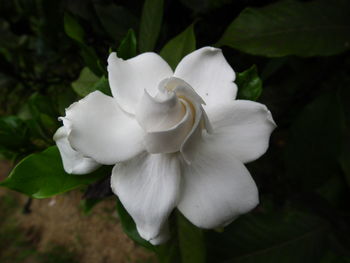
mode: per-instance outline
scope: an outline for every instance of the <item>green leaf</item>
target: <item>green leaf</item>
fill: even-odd
[[[323,93],[303,109],[292,124],[286,149],[285,156],[286,175],[289,179],[299,191],[310,191],[310,189],[320,187],[330,179],[330,177],[337,174],[339,170],[339,164],[338,160],[340,155],[343,142],[342,139],[345,129],[345,118],[338,98],[336,92],[332,90]]]
[[[79,23],[73,17],[67,13],[65,13],[64,18],[64,28],[67,35],[78,43],[80,47],[80,54],[84,60],[85,64],[98,76],[102,76],[105,72],[103,67],[99,64],[99,58],[94,49],[86,44],[85,38],[85,34],[83,29]]]
[[[97,76],[101,76],[105,74],[106,72],[105,68],[103,67],[102,66],[98,56],[93,48],[90,47],[84,44],[82,44],[80,45],[81,49],[80,54],[84,60],[85,63],[88,68]]]
[[[349,1],[343,0],[328,1],[323,0],[308,2],[303,2],[288,0],[279,2],[260,8],[246,8],[241,13],[229,26],[218,43],[219,46],[224,45],[231,47],[250,54],[271,57],[277,57],[290,55],[307,56],[324,56],[337,54],[349,49],[350,45],[350,17],[348,11],[350,7]]]
[[[236,83],[238,87],[238,96],[237,94],[238,99],[242,99],[256,101],[260,96],[262,92],[262,80],[259,78],[256,66],[254,64],[252,67],[248,69],[243,72],[237,74]]]
[[[83,97],[94,91],[98,90],[108,95],[110,94],[109,83],[108,85],[108,80],[103,76],[100,78],[95,75],[89,68],[85,67],[86,68],[83,68],[80,74],[78,79],[72,83],[72,87],[75,92],[79,95]]]
[[[168,63],[173,69],[175,69],[177,65],[181,60],[183,57],[196,49],[196,41],[194,31],[193,24],[192,24],[177,36],[169,41],[163,48],[160,52],[160,54]]]
[[[187,7],[191,9],[196,13],[207,13],[223,6],[233,1],[231,0],[180,0],[181,3]]]
[[[93,88],[94,90],[98,90],[105,94],[106,95],[112,96],[108,80],[105,76],[103,76],[94,84]]]
[[[340,164],[345,175],[345,178],[349,188],[350,186],[350,137],[348,134],[343,142],[342,151],[340,156],[339,159]]]
[[[123,230],[130,238],[138,244],[148,249],[155,251],[155,247],[150,243],[142,238],[139,234],[137,230],[136,225],[132,218],[128,213],[120,201],[118,199],[117,206],[117,210]]]
[[[206,254],[203,231],[192,224],[179,212],[177,214],[177,230],[179,245],[182,261],[182,263],[206,263]]]
[[[142,54],[142,52],[153,51],[160,31],[162,22],[163,14],[163,0],[145,0],[142,13],[140,25],[139,38],[139,50]]]
[[[0,117],[0,145],[9,149],[11,149],[15,150],[23,145],[28,140],[27,135],[28,137],[28,128],[25,123],[25,122],[16,116],[3,116],[5,117]]]
[[[64,15],[64,28],[66,33],[69,37],[82,44],[84,44],[84,42],[85,34],[83,29],[80,25],[70,14],[66,13]]]
[[[118,41],[124,37],[127,32],[129,28],[136,28],[138,24],[138,20],[129,10],[124,7],[113,4],[105,5],[95,4],[94,6],[97,13],[99,19],[103,27],[109,35],[114,41]]]
[[[208,236],[208,243],[211,262],[254,263],[258,262],[261,263],[298,263],[303,262],[314,263],[318,263],[328,247],[328,241],[327,236],[329,232],[329,225],[323,220],[317,217],[298,212],[290,212],[285,211],[281,212],[260,213],[243,216],[234,222],[221,233],[217,233],[211,232]]]
[[[123,59],[125,60],[133,57],[136,56],[137,52],[137,43],[135,34],[134,30],[130,29],[129,30],[127,34],[123,40],[121,42],[118,48],[117,53],[118,57]]]
[[[25,194],[34,198],[47,198],[94,182],[106,176],[110,176],[110,167],[106,166],[101,168],[94,172],[86,175],[77,175],[67,174],[64,170],[59,152],[57,146],[52,146],[40,153],[31,154],[18,163],[6,180],[0,183],[0,185]]]
[[[22,108],[22,111],[19,115],[26,123],[30,129],[31,133],[34,137],[38,137],[45,140],[49,144],[45,146],[47,146],[52,143],[52,135],[57,129],[59,125],[57,121],[58,114],[54,108],[54,105],[50,98],[47,97],[38,93],[34,93],[28,100],[27,104]]]

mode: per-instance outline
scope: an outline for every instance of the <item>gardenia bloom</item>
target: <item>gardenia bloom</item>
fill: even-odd
[[[115,165],[112,172],[111,187],[135,222],[140,235],[154,244],[160,244],[168,238],[167,218],[176,206],[189,221],[199,227],[209,229],[227,225],[238,216],[251,210],[258,204],[258,190],[244,163],[250,162],[258,158],[267,150],[270,134],[276,126],[268,109],[262,104],[244,100],[234,100],[238,89],[234,83],[235,73],[225,59],[220,49],[204,47],[184,57],[174,72],[160,56],[154,53],[145,53],[127,60],[119,59],[115,53],[110,54],[108,61],[109,81],[113,97],[108,96],[96,91],[70,106],[66,111],[66,116],[62,118],[64,126],[57,131],[55,138],[63,159],[67,172],[90,172],[100,164]]]

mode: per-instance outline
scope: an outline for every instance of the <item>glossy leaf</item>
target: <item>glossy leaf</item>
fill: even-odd
[[[106,69],[102,66],[98,56],[96,52],[93,48],[88,46],[84,44],[85,45],[81,45],[81,49],[80,54],[84,60],[85,63],[88,68],[97,76],[107,75],[106,74]]]
[[[56,146],[53,146],[40,153],[35,153],[28,156],[18,163],[12,171],[7,179],[0,183],[0,185],[25,194],[34,198],[47,198],[94,182],[102,178],[111,174],[111,168],[107,166],[103,167],[92,173],[85,175],[77,175],[67,174],[64,170],[59,152]]]
[[[289,141],[287,145],[285,154],[286,170],[286,174],[299,190],[308,190],[319,187],[327,181],[333,175],[338,172],[339,166],[338,159],[340,155],[342,146],[342,138],[344,133],[345,123],[343,112],[340,106],[339,100],[335,93],[331,91],[322,94],[303,109],[297,117],[290,129]]]
[[[153,51],[161,29],[163,14],[163,0],[145,0],[142,13],[140,25],[139,38],[139,50],[141,53],[149,51]]]
[[[241,13],[229,26],[218,43],[219,46],[225,45],[250,54],[271,57],[277,57],[290,55],[307,56],[324,56],[338,54],[350,48],[350,18],[348,10],[350,9],[349,1],[343,0],[328,1],[322,0],[307,2],[303,2],[288,0],[279,2],[260,8],[246,8]]]
[[[191,25],[187,28],[177,36],[170,40],[163,48],[160,52],[160,54],[168,63],[173,69],[175,69],[177,65],[181,60],[183,57],[196,49],[196,42],[193,25]]]
[[[177,232],[182,263],[206,263],[206,251],[205,247],[203,230],[202,230],[195,226],[191,223],[179,212],[177,214]]]
[[[132,29],[129,29],[128,33],[127,34],[121,42],[118,48],[117,53],[118,57],[123,59],[125,60],[133,57],[136,56],[137,52],[137,43],[135,33]]]
[[[79,95],[83,97],[94,91],[99,90],[104,93],[108,95],[110,95],[110,91],[109,87],[108,80],[103,76],[100,78],[95,75],[89,68],[85,67],[86,68],[83,68],[78,79],[72,83],[72,87],[75,92]]]
[[[252,214],[241,217],[234,222],[221,233],[210,232],[209,253],[211,253],[209,262],[246,263],[266,263],[297,263],[301,262],[318,263],[323,256],[325,252],[322,248],[327,248],[328,244],[327,235],[329,231],[329,225],[320,218],[302,213],[296,212],[285,211],[281,212],[273,212]]]
[[[237,74],[236,80],[235,81],[238,87],[238,96],[237,94],[238,99],[242,99],[256,101],[260,96],[262,92],[262,80],[259,78],[256,66],[254,64],[252,67],[243,72]]]
[[[64,28],[67,35],[71,38],[80,43],[84,44],[84,40],[85,34],[83,29],[80,25],[70,14],[66,13],[64,15]]]

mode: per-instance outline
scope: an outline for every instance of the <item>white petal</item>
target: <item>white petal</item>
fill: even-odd
[[[60,153],[62,160],[64,169],[67,173],[72,174],[85,174],[90,173],[94,171],[101,166],[101,165],[92,159],[84,156],[80,153],[74,150],[71,146],[68,140],[68,130],[65,126],[61,126],[56,132],[53,137],[56,143]]]
[[[174,92],[166,92],[158,93],[156,97],[150,96],[148,92],[145,90],[144,94],[137,108],[135,116],[141,127],[148,132],[157,131],[166,129],[170,128],[178,123],[183,117],[185,113],[185,108],[179,100]]]
[[[182,79],[191,85],[194,89],[204,100],[208,106],[226,102],[236,98],[237,87],[233,82],[235,79],[235,73],[224,57],[220,49],[209,47],[204,47],[193,52],[184,57],[180,62],[175,71],[174,76]]]
[[[163,226],[161,230],[160,231],[159,235],[149,240],[149,242],[153,245],[159,245],[165,243],[170,237],[170,233],[168,221],[166,221]]]
[[[208,135],[203,138],[203,142],[199,148],[196,157],[189,166],[184,166],[182,195],[178,207],[185,217],[198,227],[209,229],[227,225],[229,223],[239,215],[247,212],[254,208],[258,203],[258,193],[257,188],[247,169],[234,155],[234,150],[227,147],[223,149],[212,140],[213,135]]]
[[[174,91],[181,100],[185,102],[184,104],[190,107],[192,113],[191,117],[194,116],[192,123],[192,128],[186,131],[187,135],[181,137],[181,144],[179,149],[183,156],[186,162],[190,163],[194,157],[196,153],[196,146],[200,141],[203,128],[207,130],[208,132],[212,132],[212,128],[208,118],[201,104],[206,104],[203,100],[189,84],[183,80],[175,77],[171,77],[163,80],[159,85],[159,91],[166,90]],[[167,135],[167,137],[164,136],[164,141],[170,141],[174,142],[173,136],[169,136],[164,132],[160,135]],[[156,138],[153,139],[156,141]]]
[[[193,113],[189,104],[185,101],[181,100],[182,103],[185,107],[185,114],[181,120],[174,126],[168,129],[164,130],[149,132],[146,133],[144,142],[146,148],[149,153],[171,153],[176,152],[180,150],[183,144],[191,130],[193,126]]]
[[[173,154],[141,154],[141,155],[129,161],[117,165],[113,168],[111,182],[112,191],[117,195],[124,206],[135,222],[139,233],[144,239],[151,241],[155,243],[165,240],[164,233],[164,229],[166,221],[173,208],[177,205],[180,181],[180,166],[177,155]]]
[[[213,107],[207,108],[207,113],[214,130],[214,136],[216,144],[221,145],[222,149],[230,148],[234,149],[234,154],[236,158],[245,163],[255,160],[265,153],[268,147],[271,132],[275,129],[276,125],[272,118],[270,111],[262,104],[250,101],[242,100],[238,100],[219,105]]]
[[[131,116],[121,110],[117,102],[114,98],[105,95],[97,90],[86,97],[70,106],[66,111],[66,117],[62,118],[65,126],[70,128],[71,132],[68,138],[73,148],[80,152],[85,156],[90,157],[102,164],[108,165],[127,160],[139,154],[144,150],[143,141],[144,132],[135,119]]]
[[[159,90],[164,92],[164,91],[168,90],[169,91],[174,91],[178,97],[180,97],[185,98],[193,103],[205,104],[204,100],[202,99],[190,85],[183,80],[175,77],[171,77],[163,80],[159,83]]]
[[[169,65],[157,54],[149,52],[141,54],[133,58],[126,60],[121,59],[117,57],[116,53],[111,53],[108,59],[108,64],[109,82],[113,96],[117,99],[120,106],[126,111],[135,115],[135,105],[137,105],[143,94],[143,92],[146,88],[153,96],[157,89],[158,85],[160,81],[172,75],[173,73]]]

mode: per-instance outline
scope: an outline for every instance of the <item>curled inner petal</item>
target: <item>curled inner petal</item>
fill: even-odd
[[[150,132],[162,130],[167,129],[177,124],[182,119],[185,114],[185,108],[176,96],[175,92],[169,91],[160,92],[154,97],[150,96],[148,92],[145,89],[144,95],[141,100],[138,106],[136,113],[136,118],[140,125],[145,131]]]
[[[186,112],[184,116],[181,121],[174,126],[169,129],[151,132],[146,133],[145,138],[145,146],[147,151],[151,153],[170,153],[179,151],[182,144],[185,139],[192,128],[194,115],[189,104],[185,101],[181,100],[182,104],[185,106]]]
[[[150,153],[171,153],[180,151],[187,163],[191,162],[197,145],[201,137],[203,128],[211,133],[211,126],[202,105],[206,103],[203,100],[188,83],[181,79],[175,77],[171,77],[165,79],[159,83],[158,92],[153,98],[145,89],[144,95],[139,104],[136,113],[136,118],[140,125],[146,131],[144,142],[146,150]]]

